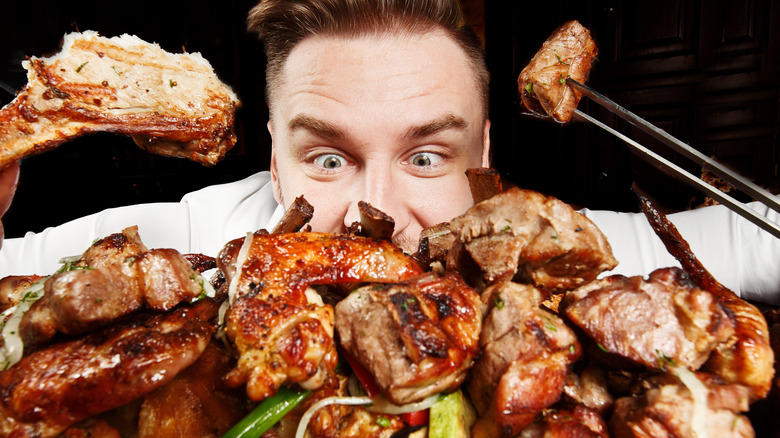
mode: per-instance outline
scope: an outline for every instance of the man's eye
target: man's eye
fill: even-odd
[[[432,153],[428,152],[415,153],[417,154],[412,155],[409,161],[412,165],[421,167],[425,167],[433,165],[438,163],[442,158],[437,154]]]
[[[344,158],[340,156],[332,154],[324,154],[314,158],[314,164],[323,168],[328,169],[336,169],[340,167],[345,164]]]

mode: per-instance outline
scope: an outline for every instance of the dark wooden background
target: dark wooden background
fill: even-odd
[[[517,0],[497,1],[467,0],[467,7],[485,40],[492,77],[491,111],[494,164],[511,183],[551,194],[577,206],[636,212],[632,186],[651,196],[667,211],[682,210],[700,201],[700,195],[633,157],[627,146],[583,122],[560,125],[519,115],[516,76],[548,35],[565,20],[577,19],[590,28],[601,52],[591,75],[591,86],[707,154],[712,155],[775,191],[780,185],[777,173],[780,87],[780,0],[661,0],[650,2],[615,0],[564,1],[540,5]],[[56,51],[64,33],[77,30],[96,30],[109,37],[129,32],[171,51],[199,51],[211,62],[222,79],[231,85],[243,101],[237,124],[239,143],[225,161],[210,169],[184,160],[152,156],[142,152],[127,138],[106,134],[91,135],[66,144],[57,150],[23,160],[19,191],[4,221],[8,237],[16,236],[114,206],[151,201],[177,201],[184,193],[214,183],[234,180],[268,167],[269,139],[265,125],[267,116],[263,96],[264,61],[259,42],[245,31],[245,18],[252,0],[203,1],[165,0],[138,0],[131,2],[0,2],[0,86],[0,105],[7,103],[27,80],[19,62],[27,55],[43,55]],[[586,100],[579,107],[629,134],[632,129]],[[694,172],[700,170],[660,147],[657,151]]]

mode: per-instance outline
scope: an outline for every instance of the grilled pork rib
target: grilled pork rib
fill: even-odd
[[[22,64],[28,71],[28,83],[9,104],[0,111],[0,169],[27,155],[43,152],[81,135],[103,131],[130,135],[140,147],[156,154],[187,158],[206,165],[214,165],[235,145],[234,118],[239,102],[230,88],[219,80],[208,62],[198,54],[171,54],[134,36],[106,38],[89,31],[65,35],[62,52],[50,58],[32,58]]]
[[[272,395],[285,383],[297,383],[308,390],[318,388],[332,377],[337,358],[333,336],[333,307],[322,303],[316,293],[306,294],[307,287],[314,284],[331,284],[353,282],[397,282],[419,274],[423,271],[415,261],[389,242],[351,236],[320,233],[269,234],[257,233],[228,243],[218,256],[218,265],[225,278],[232,304],[226,315],[226,332],[240,353],[238,364],[228,377],[235,386],[246,382],[249,398],[259,401]]]
[[[365,286],[354,291],[336,306],[336,329],[340,337],[341,345],[368,369],[383,392],[393,404],[400,405],[420,401],[428,396],[458,389],[479,351],[478,342],[482,319],[479,295],[454,272],[441,276],[429,273],[400,283],[385,285],[380,284]]]
[[[89,334],[77,340],[55,343],[27,355],[11,368],[0,373],[0,436],[29,437],[54,437],[71,425],[81,420],[123,405],[171,380],[178,372],[193,363],[202,353],[216,328],[214,322],[218,306],[209,300],[204,300],[191,307],[181,307],[169,313],[157,315]]]
[[[587,80],[591,66],[598,52],[597,46],[591,37],[590,32],[577,21],[570,21],[558,28],[545,42],[529,63],[521,72],[518,78],[518,87],[522,102],[527,109],[543,117],[550,117],[557,122],[564,123],[569,122],[581,98],[581,93],[566,84],[568,76],[582,84]]]

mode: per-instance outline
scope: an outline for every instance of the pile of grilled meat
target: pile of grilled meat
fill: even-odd
[[[750,403],[767,397],[772,385],[774,357],[764,315],[731,292],[700,284],[679,268],[660,269],[647,278],[599,275],[617,265],[605,236],[588,219],[557,199],[514,187],[477,204],[461,216],[424,232],[418,254],[406,255],[386,239],[296,231],[296,219],[274,234],[261,230],[227,243],[217,258],[181,254],[169,249],[147,249],[133,227],[98,241],[67,269],[49,277],[8,277],[0,281],[0,311],[20,303],[29,284],[42,281],[44,294],[22,315],[18,331],[24,343],[24,357],[0,373],[0,436],[27,437],[82,436],[220,436],[241,418],[252,405],[287,387],[313,391],[301,410],[322,398],[344,393],[345,369],[337,366],[339,355],[348,354],[370,372],[385,398],[399,406],[460,388],[467,394],[478,416],[470,431],[474,437],[547,436],[755,436],[747,416]],[[307,427],[310,436],[391,436],[405,427],[399,417],[383,414],[392,421],[378,425],[375,414],[359,407],[333,405],[319,410]],[[199,271],[216,267],[211,294]],[[356,224],[353,231],[371,229],[369,213],[363,226]]]

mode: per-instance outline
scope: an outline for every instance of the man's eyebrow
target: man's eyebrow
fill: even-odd
[[[326,121],[304,114],[298,114],[288,122],[288,128],[292,131],[299,129],[304,129],[327,138],[341,138],[345,136],[345,132],[340,128]]]
[[[405,137],[411,140],[424,138],[444,130],[453,129],[463,130],[468,126],[468,122],[463,118],[450,113],[441,117],[434,119],[427,123],[409,128],[405,133]]]

